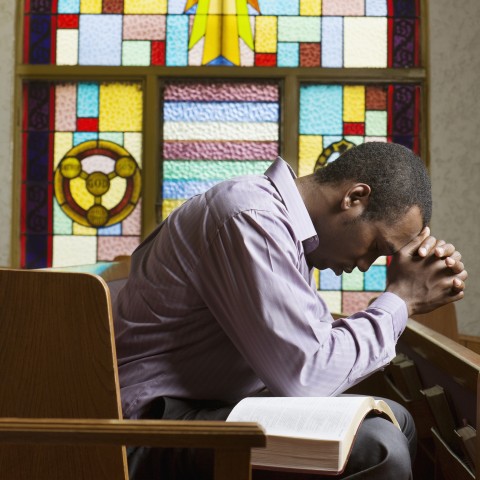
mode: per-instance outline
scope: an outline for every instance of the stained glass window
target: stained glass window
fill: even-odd
[[[300,88],[299,145],[299,175],[306,175],[334,160],[343,152],[352,146],[371,141],[393,142],[402,144],[419,154],[419,121],[420,89],[419,85],[391,84],[344,85],[338,84],[302,84]],[[337,276],[330,269],[316,272],[317,284],[332,311],[355,312],[365,307],[374,294],[383,291],[386,285],[387,258],[383,257],[377,260],[367,272],[363,273],[356,269],[351,273]]]
[[[278,82],[252,81],[171,81],[165,84],[163,102],[163,218],[167,216],[170,211],[191,196],[204,191],[219,181],[238,175],[263,173],[279,153],[280,92]]]
[[[141,231],[141,203],[140,198],[141,180],[143,93],[139,83],[97,82],[58,83],[39,81],[24,83],[22,198],[21,240],[21,266],[29,268],[75,265],[113,259],[116,255],[128,255],[139,244]]]
[[[413,67],[419,65],[419,9],[417,0],[168,0],[26,0],[24,22],[24,62],[34,64],[136,66],[164,65],[169,66],[225,66],[370,68]]]
[[[421,9],[424,0],[23,0],[20,12],[23,28],[23,48],[16,70],[23,83],[23,98],[22,177],[19,263],[25,267],[93,263],[127,254],[165,217],[188,198],[231,176],[263,172],[280,153],[300,175],[306,175],[334,160],[347,148],[368,141],[397,142],[424,156],[428,150],[425,123],[421,121],[426,112],[426,70],[422,63],[421,35],[425,22]],[[332,310],[350,313],[365,307],[371,297],[385,288],[387,259],[381,258],[365,273],[357,271],[337,277],[330,271],[315,272],[318,287]]]

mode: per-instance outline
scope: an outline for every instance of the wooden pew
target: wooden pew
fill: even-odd
[[[0,479],[5,480],[51,480],[70,479],[109,480],[128,479],[125,451],[125,445],[142,445],[185,448],[210,448],[215,450],[215,480],[246,480],[251,478],[250,448],[265,446],[265,435],[257,424],[193,421],[131,421],[122,419],[110,297],[110,291],[105,280],[119,287],[128,272],[127,262],[64,269],[37,271],[0,269],[0,366],[2,385],[0,392]]]
[[[423,391],[437,385],[443,387],[457,427],[465,421],[475,428],[480,424],[480,355],[464,347],[450,338],[414,320],[410,319],[397,345],[397,353],[405,356],[412,361],[420,383],[419,388]],[[410,392],[397,382],[398,371],[393,362],[382,371],[378,372],[350,390],[351,393],[371,394],[390,398],[404,405],[413,416],[417,427],[419,441],[416,467],[417,475],[413,478],[431,478],[437,480],[470,480],[476,477],[465,465],[465,460],[440,437],[434,417],[425,397],[421,392],[417,395]],[[480,470],[480,446],[477,441],[475,460],[476,465]]]

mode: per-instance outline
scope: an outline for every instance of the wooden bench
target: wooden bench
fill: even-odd
[[[444,389],[456,427],[462,427],[463,420],[475,428],[480,422],[480,355],[466,348],[460,344],[423,324],[410,319],[397,345],[397,353],[412,361],[419,383],[417,392],[413,392],[397,381],[399,369],[392,363],[382,371],[378,372],[350,390],[354,393],[370,394],[387,397],[404,405],[414,417],[419,439],[415,478],[431,478],[437,480],[470,480],[476,477],[467,466],[464,458],[451,448],[440,435],[433,413],[422,391],[438,385]],[[480,466],[480,447],[477,441],[475,459],[476,466]]]
[[[0,393],[0,476],[1,480],[128,479],[125,445],[140,445],[189,448],[210,448],[215,450],[215,480],[245,480],[251,478],[250,448],[265,446],[265,434],[257,424],[195,421],[131,421],[122,419],[109,287],[106,280],[112,287],[128,273],[128,264],[120,262],[111,264],[97,264],[92,269],[97,274],[84,273],[93,267],[36,271],[0,269],[0,367],[2,383]]]

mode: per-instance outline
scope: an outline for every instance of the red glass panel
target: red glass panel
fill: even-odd
[[[78,118],[77,121],[77,127],[78,131],[98,131],[98,118]]]
[[[344,123],[344,135],[364,135],[365,133],[365,124],[360,122],[354,123],[355,122],[347,123],[348,122]]]
[[[58,15],[57,26],[62,29],[78,29],[79,25],[79,15],[75,15],[71,14],[73,15]]]
[[[163,41],[152,41],[151,52],[151,61],[153,65],[165,65],[165,42]]]
[[[300,67],[317,67],[321,65],[321,47],[320,43],[300,43]]]
[[[271,67],[276,66],[277,62],[277,55],[272,53],[256,53],[255,56],[255,64],[256,66],[260,66]]]

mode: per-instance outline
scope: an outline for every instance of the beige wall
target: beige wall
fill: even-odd
[[[446,0],[432,0],[430,4],[430,68],[431,138],[430,147],[434,202],[433,231],[439,236],[453,242],[463,254],[470,276],[466,299],[457,304],[460,331],[465,334],[480,335],[480,255],[477,247],[480,243],[480,225],[477,200],[477,190],[480,178],[480,55],[478,49],[480,34],[480,0],[463,0],[460,4]],[[14,2],[10,0],[0,0],[0,105],[0,168],[4,178],[0,190],[0,265],[9,265],[10,258],[11,236],[12,173],[13,63]]]
[[[10,0],[0,0],[0,120],[0,170],[4,179],[0,187],[0,265],[9,265],[10,259],[12,200],[12,187],[13,129],[13,87],[14,49],[15,2]]]
[[[480,52],[478,47],[480,39],[480,0],[463,0],[459,3],[446,0],[432,0],[429,5],[430,53],[430,135],[431,172],[434,204],[432,228],[436,235],[452,242],[462,252],[469,275],[468,288],[465,299],[457,304],[460,331],[465,334],[480,335],[480,256],[478,247],[480,243],[480,206],[478,191],[480,180]]]

